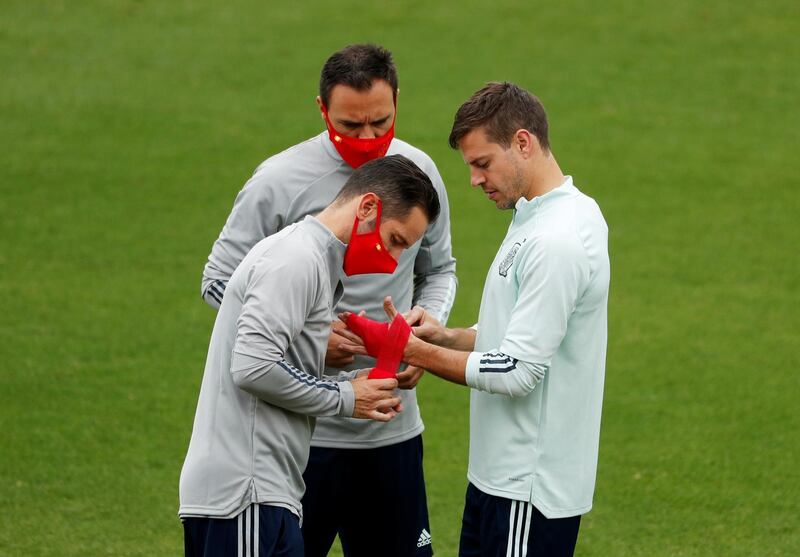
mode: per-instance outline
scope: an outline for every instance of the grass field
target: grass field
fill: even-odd
[[[800,13],[797,2],[511,2],[262,2],[44,1],[3,0],[0,24],[0,288],[4,292],[0,339],[0,555],[180,555],[183,536],[176,516],[178,475],[185,454],[214,312],[198,298],[202,265],[241,185],[262,159],[323,129],[313,102],[320,65],[331,52],[351,42],[378,41],[394,51],[400,72],[398,135],[433,155],[449,188],[460,288],[450,324],[465,325],[475,321],[484,274],[510,218],[469,187],[466,168],[445,142],[456,106],[487,80],[509,79],[537,93],[549,110],[554,154],[578,186],[600,202],[611,231],[612,286],[606,392],[595,508],[583,521],[577,556],[743,556],[800,555],[800,411],[799,181]],[[426,465],[434,547],[441,557],[455,556],[466,469],[468,393],[427,376],[418,388],[426,430]]]

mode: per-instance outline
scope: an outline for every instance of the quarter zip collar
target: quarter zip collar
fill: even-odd
[[[578,191],[573,184],[572,177],[568,175],[562,184],[546,193],[529,200],[522,196],[515,204],[513,219],[513,224],[526,221],[536,213],[540,208],[545,207],[558,200],[572,195]]]

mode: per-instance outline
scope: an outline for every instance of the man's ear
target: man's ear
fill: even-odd
[[[357,216],[360,221],[364,222],[376,218],[379,199],[377,195],[371,192],[368,192],[361,197],[357,209]]]
[[[537,138],[529,131],[525,129],[520,129],[515,132],[512,142],[512,148],[516,149],[523,158],[529,158],[539,152],[541,148]]]
[[[322,114],[323,108],[324,110],[324,105],[320,96],[318,95],[315,100],[320,110],[321,117],[324,119],[324,114]]]

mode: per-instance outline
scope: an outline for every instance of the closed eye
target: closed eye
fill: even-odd
[[[406,248],[408,247],[408,243],[405,240],[405,239],[396,235],[392,235],[391,239],[394,245]]]
[[[490,164],[490,160],[488,159],[478,159],[470,162],[471,165],[477,168],[483,169],[487,169],[488,168]]]

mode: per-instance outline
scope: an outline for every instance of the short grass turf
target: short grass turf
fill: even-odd
[[[513,80],[541,96],[550,114],[554,154],[579,187],[598,200],[609,224],[612,273],[607,380],[595,508],[582,522],[578,556],[800,555],[798,372],[800,361],[798,131],[800,16],[796,2],[509,2],[203,2],[6,0],[0,18],[0,281],[3,305],[0,328],[0,555],[180,555],[182,530],[176,517],[178,476],[188,441],[213,315],[198,296],[202,265],[241,185],[262,159],[323,129],[313,102],[319,69],[326,55],[350,42],[375,41],[393,49],[400,72],[398,135],[433,155],[449,187],[460,288],[450,324],[475,322],[484,274],[510,217],[469,187],[466,167],[445,143],[454,111],[469,94],[488,80]],[[456,555],[466,465],[468,392],[427,376],[418,389],[425,420],[426,466],[434,548],[443,557]],[[364,507],[388,504],[379,497]]]

